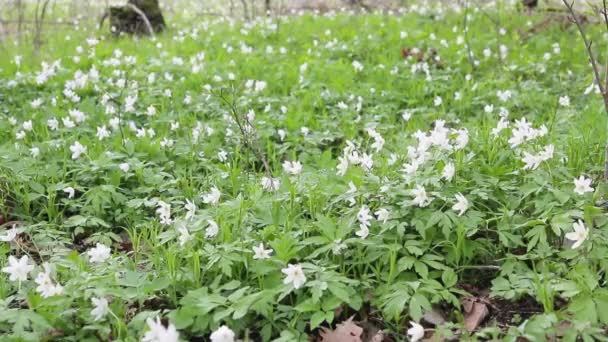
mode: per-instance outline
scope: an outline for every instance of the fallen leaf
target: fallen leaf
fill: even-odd
[[[353,322],[353,315],[349,319],[341,323],[337,324],[336,328],[333,330],[322,327],[320,332],[321,342],[362,342],[361,336],[363,332],[363,329]]]
[[[429,323],[434,324],[432,325],[438,326],[444,324],[446,321],[442,314],[436,309],[434,308],[424,313],[422,319]]]
[[[482,300],[478,300],[479,298],[467,297],[460,300],[463,306],[463,310],[465,314],[464,321],[467,331],[471,332],[477,329],[477,328],[489,314],[489,309],[488,311],[487,304]]]

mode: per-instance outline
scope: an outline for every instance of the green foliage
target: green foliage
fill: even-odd
[[[0,335],[8,341],[66,340],[139,340],[149,329],[149,319],[164,317],[178,330],[182,339],[206,338],[224,324],[244,340],[305,341],[320,327],[330,327],[355,314],[356,320],[373,317],[398,341],[407,334],[408,321],[420,321],[431,308],[444,307],[449,323],[433,329],[440,336],[462,335],[460,298],[471,288],[489,290],[491,296],[512,302],[531,297],[540,312],[519,322],[489,322],[471,335],[473,339],[584,340],[601,339],[608,324],[608,238],[603,171],[606,118],[600,97],[584,91],[592,81],[582,46],[571,32],[552,27],[524,41],[517,33],[529,21],[542,20],[541,15],[525,16],[505,8],[495,13],[506,32],[497,34],[484,9],[470,12],[468,40],[478,66],[469,65],[462,29],[463,12],[450,12],[434,17],[412,11],[398,16],[341,14],[259,18],[249,23],[214,18],[159,35],[156,40],[110,39],[88,41],[97,31],[62,32],[39,54],[46,63],[31,59],[22,45],[10,51],[10,58],[0,58],[0,215],[4,238],[14,223],[19,235],[10,242],[0,242],[0,266],[10,266],[9,256],[27,256],[36,266],[26,281],[10,281],[8,271],[0,275]],[[415,47],[428,54],[435,48],[439,60],[401,57],[401,49]],[[34,279],[46,274],[62,293],[46,296]],[[96,321],[92,299],[107,299],[107,314]],[[581,193],[575,180],[582,176],[593,189]],[[110,248],[112,255],[97,262],[101,244]],[[521,143],[512,142],[522,127],[529,131]],[[589,26],[589,34],[601,41],[599,28]],[[509,127],[497,132],[502,112]],[[573,239],[579,224],[588,235]],[[87,149],[77,156],[78,143]],[[539,158],[534,168],[527,161]]]

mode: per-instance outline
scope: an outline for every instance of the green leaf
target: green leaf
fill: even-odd
[[[416,261],[417,260],[413,257],[409,256],[403,256],[397,263],[398,267],[398,271],[401,272],[411,269]]]
[[[319,302],[315,302],[312,298],[308,298],[310,299],[305,300],[297,305],[293,308],[296,311],[301,313],[319,311],[320,309],[320,304]]]
[[[443,272],[441,277],[445,287],[449,288],[453,286],[457,283],[458,278],[456,274],[452,269],[448,268]]]
[[[429,301],[424,296],[419,293],[415,293],[411,298],[409,304],[409,308],[410,312],[409,313],[413,320],[418,321],[422,318],[424,311],[431,309],[431,305]]]
[[[350,299],[350,294],[347,288],[343,284],[334,282],[332,282],[328,284],[328,288],[331,293],[341,300],[346,303],[349,303],[351,298]]]
[[[593,298],[597,308],[598,316],[600,322],[604,324],[608,324],[608,290],[604,289],[600,289],[602,290],[595,291]]]
[[[414,264],[415,271],[423,278],[426,279],[428,276],[428,268],[426,264],[420,261],[416,261]]]
[[[325,312],[321,311],[318,311],[312,314],[310,321],[310,328],[311,330],[317,328],[325,319]]]
[[[598,321],[598,316],[595,304],[592,298],[588,294],[584,294],[573,298],[573,299],[567,309],[573,313],[574,313],[576,320],[579,321],[594,323]]]
[[[83,216],[79,215],[74,215],[76,216],[72,216],[63,222],[64,227],[69,227],[86,226],[87,218]]]

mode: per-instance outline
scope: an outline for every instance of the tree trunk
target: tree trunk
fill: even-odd
[[[127,6],[118,6],[110,7],[101,19],[100,28],[106,17],[108,17],[112,31],[116,36],[122,33],[142,35],[157,33],[163,31],[166,26],[159,4],[158,0],[129,0]]]
[[[249,17],[247,1],[245,0],[241,0],[241,1],[243,7],[244,19],[247,20],[248,20]]]

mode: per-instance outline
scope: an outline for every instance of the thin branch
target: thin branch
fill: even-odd
[[[591,63],[596,83],[599,88],[604,100],[604,104],[606,113],[608,113],[608,95],[606,94],[604,86],[600,75],[598,66],[592,50],[592,42],[588,40],[588,39],[580,21],[574,10],[573,6],[574,2],[570,3],[566,0],[563,1],[577,27],[585,45],[589,59]]]
[[[467,52],[467,56],[469,64],[470,64],[472,69],[475,69],[475,66],[473,58],[469,39],[468,38],[468,20],[469,4],[469,0],[465,0],[465,8],[463,28],[465,37],[464,36]]]
[[[35,21],[34,50],[34,52],[39,51],[41,44],[42,44],[41,37],[43,25],[43,21],[45,17],[47,8],[51,0],[47,0],[43,3],[41,11],[39,13],[40,0],[38,0],[36,4]]]
[[[606,0],[603,0],[602,5],[603,3],[603,7],[601,11],[600,11],[603,17],[606,28],[606,32],[608,32],[608,21],[607,4]],[[604,81],[605,81],[604,89],[608,90],[608,50],[607,53],[605,65],[605,77]],[[608,180],[608,168],[606,171],[606,177]],[[603,94],[605,99],[608,95],[608,94]],[[607,111],[608,113],[608,108]]]
[[[498,59],[501,63],[503,62],[502,55],[500,52],[500,8],[498,4],[497,6],[497,18],[494,18],[482,8],[480,10],[481,13],[493,23],[495,27],[496,39],[496,51],[498,58]]]
[[[267,177],[271,179],[273,178],[272,171],[265,155],[257,143],[257,141],[253,124],[245,117],[246,124],[247,124],[252,128],[252,132],[250,135],[246,130],[237,106],[234,86],[231,87],[232,93],[232,101],[228,100],[224,94],[223,89],[220,90],[219,94],[215,94],[230,108],[230,113],[237,125],[241,134],[243,137],[245,145],[250,149],[263,164]]]
[[[111,97],[110,96],[109,101],[115,104],[117,108],[117,114],[119,121],[119,129],[121,136],[121,143],[124,148],[125,144],[125,136],[123,128],[122,112],[122,108],[123,104],[120,100],[123,96],[126,88],[128,87],[129,81],[129,74],[128,70],[126,71],[125,72],[125,84],[124,86],[117,97]]]

